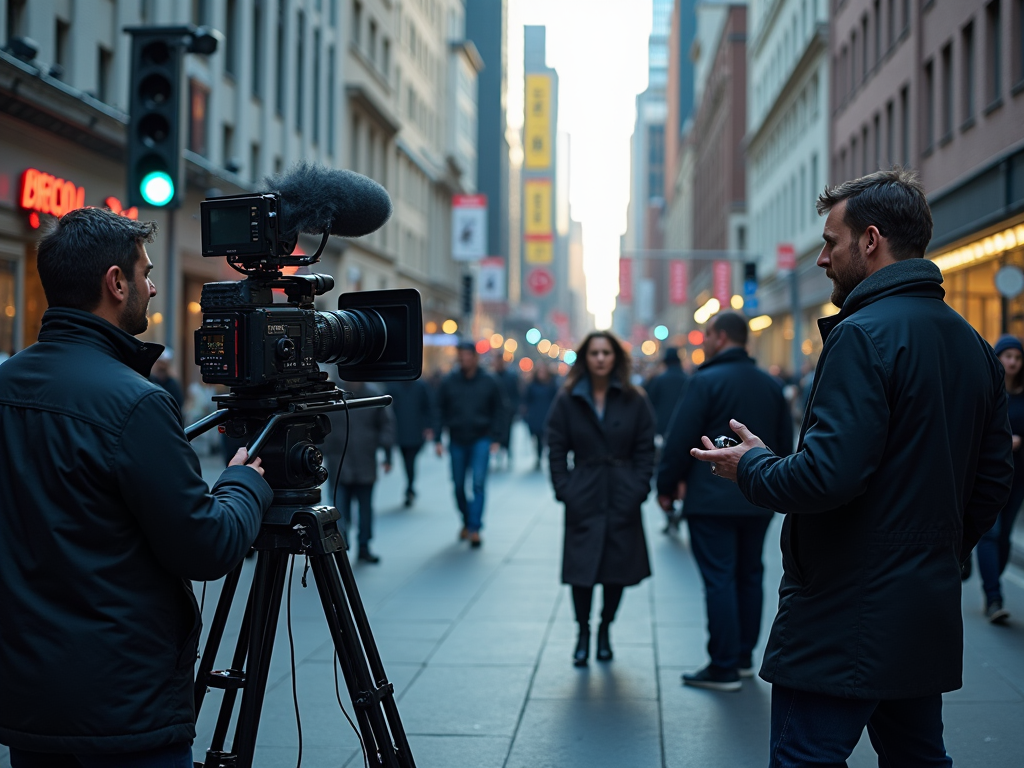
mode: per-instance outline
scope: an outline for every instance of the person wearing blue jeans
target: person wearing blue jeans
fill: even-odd
[[[457,505],[462,516],[465,529],[470,533],[477,532],[481,529],[482,517],[485,495],[485,487],[489,463],[491,442],[486,437],[469,444],[450,443],[451,465]],[[472,498],[467,498],[466,489],[466,473],[471,471]]]
[[[56,754],[30,751],[12,747],[10,751],[11,768],[190,768],[194,765],[191,745],[187,743],[179,743],[173,745],[151,750],[123,753]]]
[[[480,369],[477,349],[471,341],[459,342],[457,350],[459,365],[440,384],[437,400],[437,413],[439,422],[435,431],[435,446],[438,457],[443,455],[442,432],[448,430],[456,501],[464,524],[458,537],[469,542],[473,548],[480,547],[485,486],[490,453],[497,453],[509,407],[500,386],[494,378]],[[473,480],[473,499],[467,499],[465,488],[466,473],[471,467]]]

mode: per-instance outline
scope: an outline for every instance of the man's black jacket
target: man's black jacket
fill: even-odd
[[[748,451],[739,464],[739,484],[745,496],[755,504],[787,513],[782,535],[783,567],[779,610],[769,638],[761,674],[767,681],[798,689],[851,698],[890,699],[921,697],[961,687],[963,645],[960,564],[992,523],[1008,497],[1013,469],[1003,369],[989,345],[945,302],[939,268],[923,259],[910,259],[885,267],[863,281],[848,297],[839,315],[820,321],[824,344],[815,375],[797,454],[782,459],[761,448]]]
[[[501,442],[507,405],[502,391],[496,379],[479,369],[472,378],[467,378],[460,369],[455,369],[442,381],[438,394],[438,410],[439,424],[435,434],[435,440],[440,442],[442,429],[448,429],[451,442],[462,445],[468,445],[486,437],[492,442]]]
[[[139,341],[92,313],[52,308],[45,313],[38,342],[0,366],[0,743],[40,752],[109,753],[150,749],[194,739],[193,670],[201,622],[190,580],[218,579],[240,561],[256,536],[263,511],[272,501],[271,487],[250,467],[227,468],[211,493],[201,477],[198,458],[186,441],[172,396],[146,378],[162,347]]]
[[[744,348],[730,348],[705,362],[692,376],[669,427],[657,476],[658,494],[674,497],[679,481],[688,483],[684,509],[687,515],[767,514],[765,510],[748,502],[737,486],[712,475],[710,465],[691,458],[690,449],[701,446],[701,437],[734,436],[728,421],[734,417],[745,424],[779,455],[787,455],[792,452],[793,432],[792,418],[777,380],[758,368]]]
[[[677,364],[667,366],[664,372],[652,378],[645,388],[656,415],[656,426],[657,434],[667,435],[673,414],[685,391],[688,379],[681,366]]]

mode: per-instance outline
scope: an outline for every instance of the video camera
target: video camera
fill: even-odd
[[[236,392],[254,395],[300,393],[318,389],[327,379],[318,364],[336,364],[341,378],[352,381],[393,381],[418,379],[422,366],[422,312],[420,294],[413,289],[371,291],[341,294],[336,311],[316,311],[313,300],[334,288],[334,278],[319,274],[285,274],[285,270],[306,267],[317,262],[331,233],[353,238],[372,232],[387,222],[393,208],[384,187],[361,175],[303,163],[285,175],[267,180],[273,190],[261,193],[210,198],[201,203],[202,254],[206,257],[225,257],[232,267],[246,276],[246,280],[209,283],[203,286],[201,301],[204,321],[195,334],[195,359],[205,383],[226,385]],[[294,255],[299,233],[322,234],[321,244],[313,255]],[[283,291],[285,302],[275,301],[274,290]]]

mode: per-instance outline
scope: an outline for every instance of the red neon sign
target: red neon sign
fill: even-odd
[[[84,207],[85,190],[71,182],[33,168],[27,168],[22,175],[19,200],[22,208],[26,210],[53,215],[59,217],[72,210]]]

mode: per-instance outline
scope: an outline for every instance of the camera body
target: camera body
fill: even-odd
[[[232,261],[257,260],[263,262],[289,256],[295,248],[296,241],[281,237],[280,197],[274,194],[264,194],[225,196],[201,202],[201,223],[202,253],[205,258],[223,256]]]

